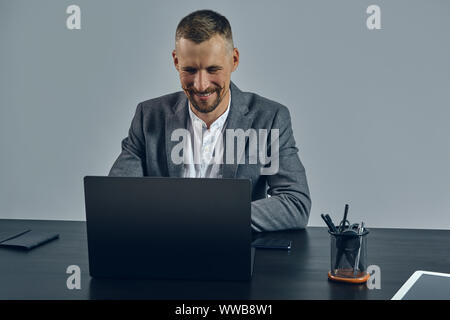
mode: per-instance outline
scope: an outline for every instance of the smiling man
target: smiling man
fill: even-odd
[[[236,70],[239,63],[239,53],[238,49],[234,47],[231,33],[231,29],[227,28],[227,22],[223,16],[222,25],[217,27],[213,25],[216,20],[212,20],[209,30],[205,25],[204,32],[196,34],[195,30],[191,30],[193,24],[203,22],[195,15],[190,15],[181,21],[176,34],[176,48],[172,54],[175,66],[180,74],[180,79],[182,87],[189,100],[195,114],[205,121],[207,127],[226,111],[230,97],[230,85],[231,73]],[[223,30],[223,33],[217,33],[215,28]]]
[[[127,137],[122,142],[122,151],[109,173],[110,176],[153,176],[207,178],[243,178],[252,180],[252,201],[251,210],[252,230],[257,231],[269,231],[304,228],[308,221],[311,203],[305,170],[299,158],[293,135],[289,111],[285,106],[252,93],[240,91],[231,81],[231,74],[239,66],[239,51],[234,46],[230,24],[225,17],[211,10],[201,10],[192,13],[182,19],[176,29],[175,49],[172,53],[174,65],[179,73],[182,91],[142,102],[138,106]]]

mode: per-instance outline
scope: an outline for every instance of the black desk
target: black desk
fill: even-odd
[[[381,269],[381,290],[370,290],[364,285],[354,285],[327,281],[327,272],[329,268],[329,236],[325,228],[311,227],[303,231],[278,232],[262,235],[272,237],[287,238],[293,241],[292,251],[256,250],[253,281],[247,282],[167,281],[157,280],[97,280],[90,278],[88,270],[88,258],[85,222],[18,220],[0,220],[0,230],[23,227],[32,229],[60,232],[60,238],[28,252],[11,249],[0,248],[0,299],[173,299],[390,299],[415,270],[427,270],[439,272],[450,272],[450,231],[432,230],[372,229],[368,239],[368,265],[378,265]],[[78,265],[81,269],[81,290],[69,290],[66,285],[67,277],[66,270],[69,265]]]

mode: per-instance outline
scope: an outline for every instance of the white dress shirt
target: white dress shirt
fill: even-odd
[[[183,177],[200,178],[222,178],[222,167],[220,162],[222,158],[224,149],[223,140],[223,134],[231,103],[231,91],[229,101],[226,111],[217,119],[211,124],[209,129],[204,121],[197,117],[191,109],[189,101],[187,105],[190,117],[188,121],[188,127],[191,137],[184,146],[184,152],[187,152],[184,156],[185,161]]]

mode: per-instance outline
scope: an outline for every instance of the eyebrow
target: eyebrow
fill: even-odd
[[[221,70],[224,68],[218,65],[212,65],[210,66],[209,66],[205,69],[212,69]],[[189,66],[185,67],[182,67],[182,70],[185,71],[197,70],[197,68]]]

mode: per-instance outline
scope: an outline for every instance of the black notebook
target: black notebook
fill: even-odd
[[[21,230],[23,231],[8,232],[4,231],[0,233],[0,247],[9,247],[18,248],[22,249],[29,250],[43,244],[58,238],[60,234],[50,232],[46,232],[30,230]]]
[[[0,231],[0,244],[5,241],[12,239],[30,231],[32,230],[28,229],[17,229],[15,230],[9,230],[3,231],[5,230]]]

